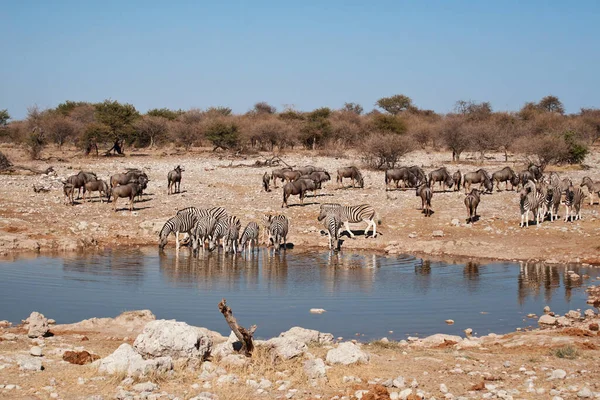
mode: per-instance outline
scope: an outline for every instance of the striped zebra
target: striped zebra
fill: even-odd
[[[565,223],[571,217],[571,221],[581,219],[581,206],[583,202],[585,196],[581,187],[570,186],[566,192],[566,196],[564,202],[566,210]]]
[[[338,251],[340,249],[339,232],[342,226],[340,215],[336,212],[328,213],[324,220],[324,224],[328,231],[329,245],[330,250]]]
[[[194,254],[197,254],[199,245],[204,253],[205,243],[207,240],[209,243],[213,236],[216,227],[217,221],[215,218],[210,215],[206,215],[197,220],[193,232],[193,250]]]
[[[544,201],[545,201],[545,206],[546,210],[550,215],[550,220],[551,222],[559,218],[558,213],[561,201],[562,192],[559,185],[554,185],[556,184],[551,183],[547,189]]]
[[[227,211],[223,207],[201,208],[192,207],[188,207],[178,211],[177,214],[190,214],[196,217],[197,220],[204,216],[209,215],[218,221],[224,219],[228,217]]]
[[[375,217],[376,213],[373,207],[367,204],[364,204],[352,206],[345,206],[335,203],[325,203],[321,205],[318,220],[319,221],[323,220],[329,213],[335,212],[339,213],[340,219],[344,225],[346,230],[353,239],[356,236],[350,231],[349,223],[358,223],[363,222],[367,223],[367,227],[364,233],[366,237],[370,228],[373,227],[373,237],[377,237]]]
[[[543,216],[540,212],[543,208],[542,204],[544,200],[544,195],[535,189],[535,185],[531,184],[532,185],[527,184],[521,191],[520,196],[520,204],[521,220],[520,227],[529,226],[529,213],[531,210],[536,221],[538,228],[540,223],[540,214]]]
[[[179,213],[168,220],[164,225],[159,234],[159,249],[163,250],[167,242],[168,236],[173,232],[176,237],[176,248],[178,251],[180,246],[179,237],[179,233],[186,233],[191,236],[193,235],[193,230],[197,220],[192,214],[187,213],[179,214]]]
[[[243,252],[247,248],[249,248],[250,252],[253,253],[258,244],[259,232],[259,225],[255,222],[249,222],[243,231],[239,241],[240,251]]]
[[[237,253],[237,243],[239,236],[239,232],[241,228],[241,223],[238,217],[234,216],[230,216],[225,219],[218,220],[215,227],[212,239],[209,243],[209,250],[214,250],[219,244],[220,239],[223,238],[223,247],[225,252],[233,251],[233,253]]]
[[[284,215],[277,215],[269,216],[268,219],[269,224],[268,229],[268,240],[270,244],[272,242],[275,247],[275,251],[279,251],[281,245],[281,241],[283,241],[284,250],[286,249],[287,243],[287,237],[289,230],[289,219]]]

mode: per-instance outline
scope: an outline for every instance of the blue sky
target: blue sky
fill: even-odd
[[[233,108],[234,112],[246,112],[256,101],[266,101],[280,109],[289,104],[302,111],[324,106],[339,108],[346,102],[357,102],[370,111],[378,98],[400,93],[410,96],[418,107],[449,113],[457,100],[491,101],[494,110],[517,110],[527,101],[536,101],[549,93],[560,97],[568,112],[576,112],[582,107],[600,107],[600,23],[600,1],[389,1],[321,0],[289,1],[59,1],[0,1],[0,36],[3,42],[0,63],[0,109],[7,108],[14,119],[24,118],[28,106],[53,107],[66,100],[97,102],[108,98],[133,104],[142,112],[158,107],[190,109],[221,105]]]

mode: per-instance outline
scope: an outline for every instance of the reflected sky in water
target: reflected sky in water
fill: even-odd
[[[549,266],[539,263],[453,263],[424,260],[405,255],[386,256],[363,253],[341,253],[333,255],[327,252],[274,254],[264,250],[257,254],[233,257],[210,252],[193,259],[185,249],[176,257],[174,251],[159,253],[154,247],[68,255],[61,257],[41,257],[0,263],[0,318],[16,322],[26,318],[31,311],[39,311],[63,324],[93,317],[111,317],[127,310],[150,309],[159,318],[179,320],[228,334],[227,326],[216,305],[224,296],[242,325],[258,324],[257,337],[271,337],[294,326],[316,329],[349,338],[359,333],[361,339],[389,338],[402,339],[407,335],[441,333],[460,334],[469,327],[479,334],[491,332],[501,333],[536,324],[537,320],[526,320],[527,313],[540,313],[546,304],[558,313],[585,307],[586,295],[581,280],[572,281],[566,272],[569,268],[581,275],[588,273],[586,268],[578,266]],[[323,308],[328,311],[322,315],[309,314],[310,308]],[[443,323],[447,319],[456,320],[452,327]]]

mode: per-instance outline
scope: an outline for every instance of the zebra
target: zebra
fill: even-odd
[[[229,252],[231,249],[235,254],[237,251],[237,243],[239,236],[239,231],[241,228],[241,223],[238,217],[234,216],[230,216],[225,219],[218,220],[215,227],[212,239],[209,243],[209,250],[213,250],[218,246],[220,238],[223,238],[223,247],[225,252]]]
[[[197,220],[193,232],[193,250],[194,254],[197,254],[200,244],[204,253],[205,241],[208,240],[209,244],[213,236],[217,222],[217,221],[212,215],[206,215]]]
[[[287,237],[289,230],[289,219],[284,215],[280,214],[280,215],[269,216],[268,219],[268,241],[273,243],[275,247],[275,251],[278,252],[281,246],[281,242],[283,239],[283,246],[285,251],[287,244]]]
[[[339,234],[342,224],[339,212],[330,212],[324,219],[324,224],[328,231],[329,245],[329,249],[335,251],[339,251],[340,247]]]
[[[373,227],[373,237],[377,238],[375,217],[376,213],[373,207],[368,204],[364,204],[352,206],[345,206],[335,203],[323,203],[320,208],[320,213],[317,219],[320,221],[324,219],[330,212],[338,212],[341,220],[352,239],[356,236],[350,231],[349,223],[359,223],[363,221],[368,225],[364,233],[366,237],[370,228]]]
[[[242,253],[246,248],[248,244],[251,253],[253,253],[258,244],[259,230],[260,230],[259,225],[255,222],[249,222],[246,227],[245,227],[239,240],[240,250]]]
[[[565,199],[564,203],[566,208],[565,223],[571,216],[571,221],[576,220],[581,220],[581,206],[585,196],[581,187],[570,186],[567,190]]]
[[[174,231],[176,238],[176,250],[179,250],[180,245],[179,238],[179,233],[186,233],[192,237],[192,231],[196,224],[197,220],[191,213],[178,213],[167,221],[164,225],[159,234],[159,249],[164,249],[169,235]]]
[[[218,221],[224,219],[228,217],[227,211],[223,207],[201,208],[192,207],[188,207],[178,211],[177,214],[189,213],[194,216],[198,219],[204,216],[209,215],[216,219]]]
[[[532,212],[536,221],[537,226],[539,227],[540,221],[540,211],[542,204],[544,200],[544,195],[535,189],[535,185],[531,184],[526,184],[524,188],[521,190],[520,197],[520,206],[521,218],[520,227],[529,226],[529,212]]]

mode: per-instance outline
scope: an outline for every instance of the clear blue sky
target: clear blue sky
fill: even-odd
[[[0,36],[2,40],[0,63],[0,109],[7,108],[14,119],[24,118],[28,106],[53,107],[66,100],[97,102],[108,98],[133,104],[142,112],[158,107],[190,109],[221,105],[232,107],[235,113],[248,111],[256,101],[266,101],[280,109],[287,103],[302,111],[324,106],[339,108],[346,102],[359,102],[368,112],[378,98],[399,93],[409,95],[417,106],[441,112],[451,111],[456,100],[490,101],[495,110],[517,110],[527,101],[536,101],[549,93],[560,97],[569,112],[576,112],[582,107],[600,107],[600,1],[411,1],[322,0],[284,1],[60,1],[0,1]]]

